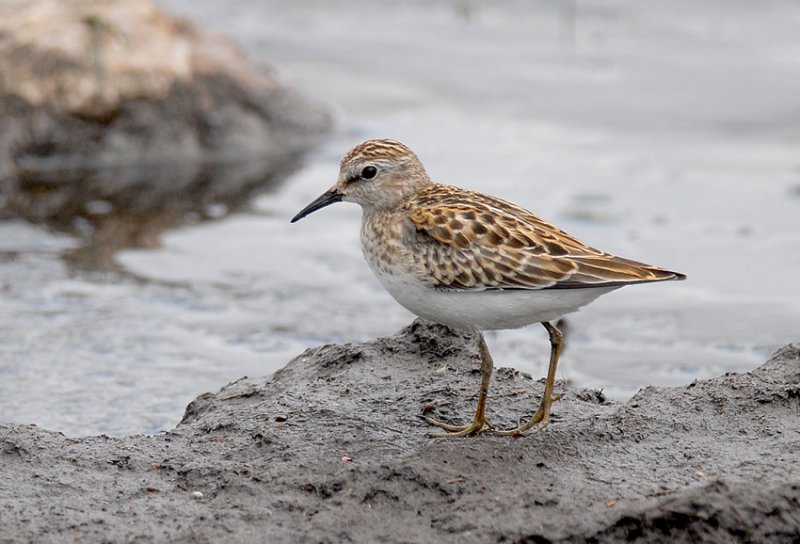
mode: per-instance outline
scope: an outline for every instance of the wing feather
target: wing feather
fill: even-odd
[[[414,243],[408,245],[421,273],[433,278],[437,287],[467,290],[572,288],[610,286],[684,278],[680,274],[609,254],[587,245],[522,208],[500,199],[450,186],[435,184],[419,193],[406,207],[406,214],[413,227]]]

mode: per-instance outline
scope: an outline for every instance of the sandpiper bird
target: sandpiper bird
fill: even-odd
[[[486,418],[486,403],[493,364],[482,330],[519,328],[539,321],[548,332],[552,350],[544,392],[536,412],[527,422],[498,434],[514,436],[543,429],[549,422],[552,403],[558,398],[553,393],[557,364],[564,343],[562,334],[552,321],[585,305],[602,295],[629,284],[685,279],[685,275],[623,258],[592,248],[519,206],[497,198],[432,181],[417,156],[401,142],[383,139],[366,141],[351,149],[342,159],[337,183],[298,213],[291,221],[295,222],[317,210],[339,201],[355,202],[362,207],[361,241],[364,257],[384,287],[405,308],[424,319],[478,333],[482,378],[473,423],[459,426],[428,419],[429,423],[445,430],[434,437],[463,437],[493,428]]]

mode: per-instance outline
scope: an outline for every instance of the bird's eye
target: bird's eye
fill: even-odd
[[[378,171],[376,167],[371,165],[363,168],[360,176],[364,179],[373,179],[377,175]]]

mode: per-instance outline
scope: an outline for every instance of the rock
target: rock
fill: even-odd
[[[647,387],[625,404],[610,402],[600,393],[557,384],[564,396],[556,405],[552,424],[539,434],[515,440],[488,434],[457,440],[431,440],[421,415],[462,422],[471,417],[479,382],[476,338],[418,321],[394,336],[359,345],[324,346],[306,351],[267,380],[241,378],[214,394],[203,394],[190,404],[180,425],[163,435],[72,439],[33,427],[0,424],[0,506],[4,527],[0,542],[55,540],[110,541],[157,540],[261,542],[396,542],[705,541],[791,542],[800,537],[800,345],[786,346],[756,370],[670,388]],[[506,428],[532,412],[544,383],[509,369],[498,369],[490,391],[488,415],[495,425]]]
[[[252,64],[236,45],[189,22],[169,16],[148,0],[10,0],[0,5],[0,162],[6,170],[13,164],[23,172],[55,168],[136,165],[195,160],[279,157],[307,149],[310,139],[328,128],[328,116],[277,81],[266,68]]]
[[[297,166],[301,157],[331,125],[326,111],[280,83],[269,69],[251,62],[233,42],[161,11],[149,0],[10,0],[0,4],[0,218],[19,217],[75,231],[85,225],[108,232],[120,224],[162,225],[166,216],[182,217],[186,202],[240,202],[259,188],[270,187]],[[83,208],[99,199],[113,210],[99,221]],[[146,208],[156,217],[136,216],[128,209],[140,209],[155,202],[157,206]],[[247,183],[229,182],[230,171],[221,176],[221,169],[235,170],[231,177]],[[112,229],[105,226],[105,217],[112,217]]]

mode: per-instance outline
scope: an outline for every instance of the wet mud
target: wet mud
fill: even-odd
[[[174,430],[155,436],[71,438],[31,426],[0,425],[0,542],[56,541],[307,542],[679,542],[793,542],[800,536],[800,345],[788,345],[752,372],[733,373],[675,388],[647,387],[625,403],[609,402],[601,392],[556,384],[563,397],[557,404],[551,426],[537,435],[514,439],[487,434],[460,440],[428,439],[424,415],[460,423],[471,417],[479,382],[476,338],[417,320],[397,335],[362,344],[326,345],[306,351],[268,379],[246,377],[195,398]],[[493,380],[487,414],[496,427],[508,427],[532,413],[544,382],[508,368],[499,368]]]

